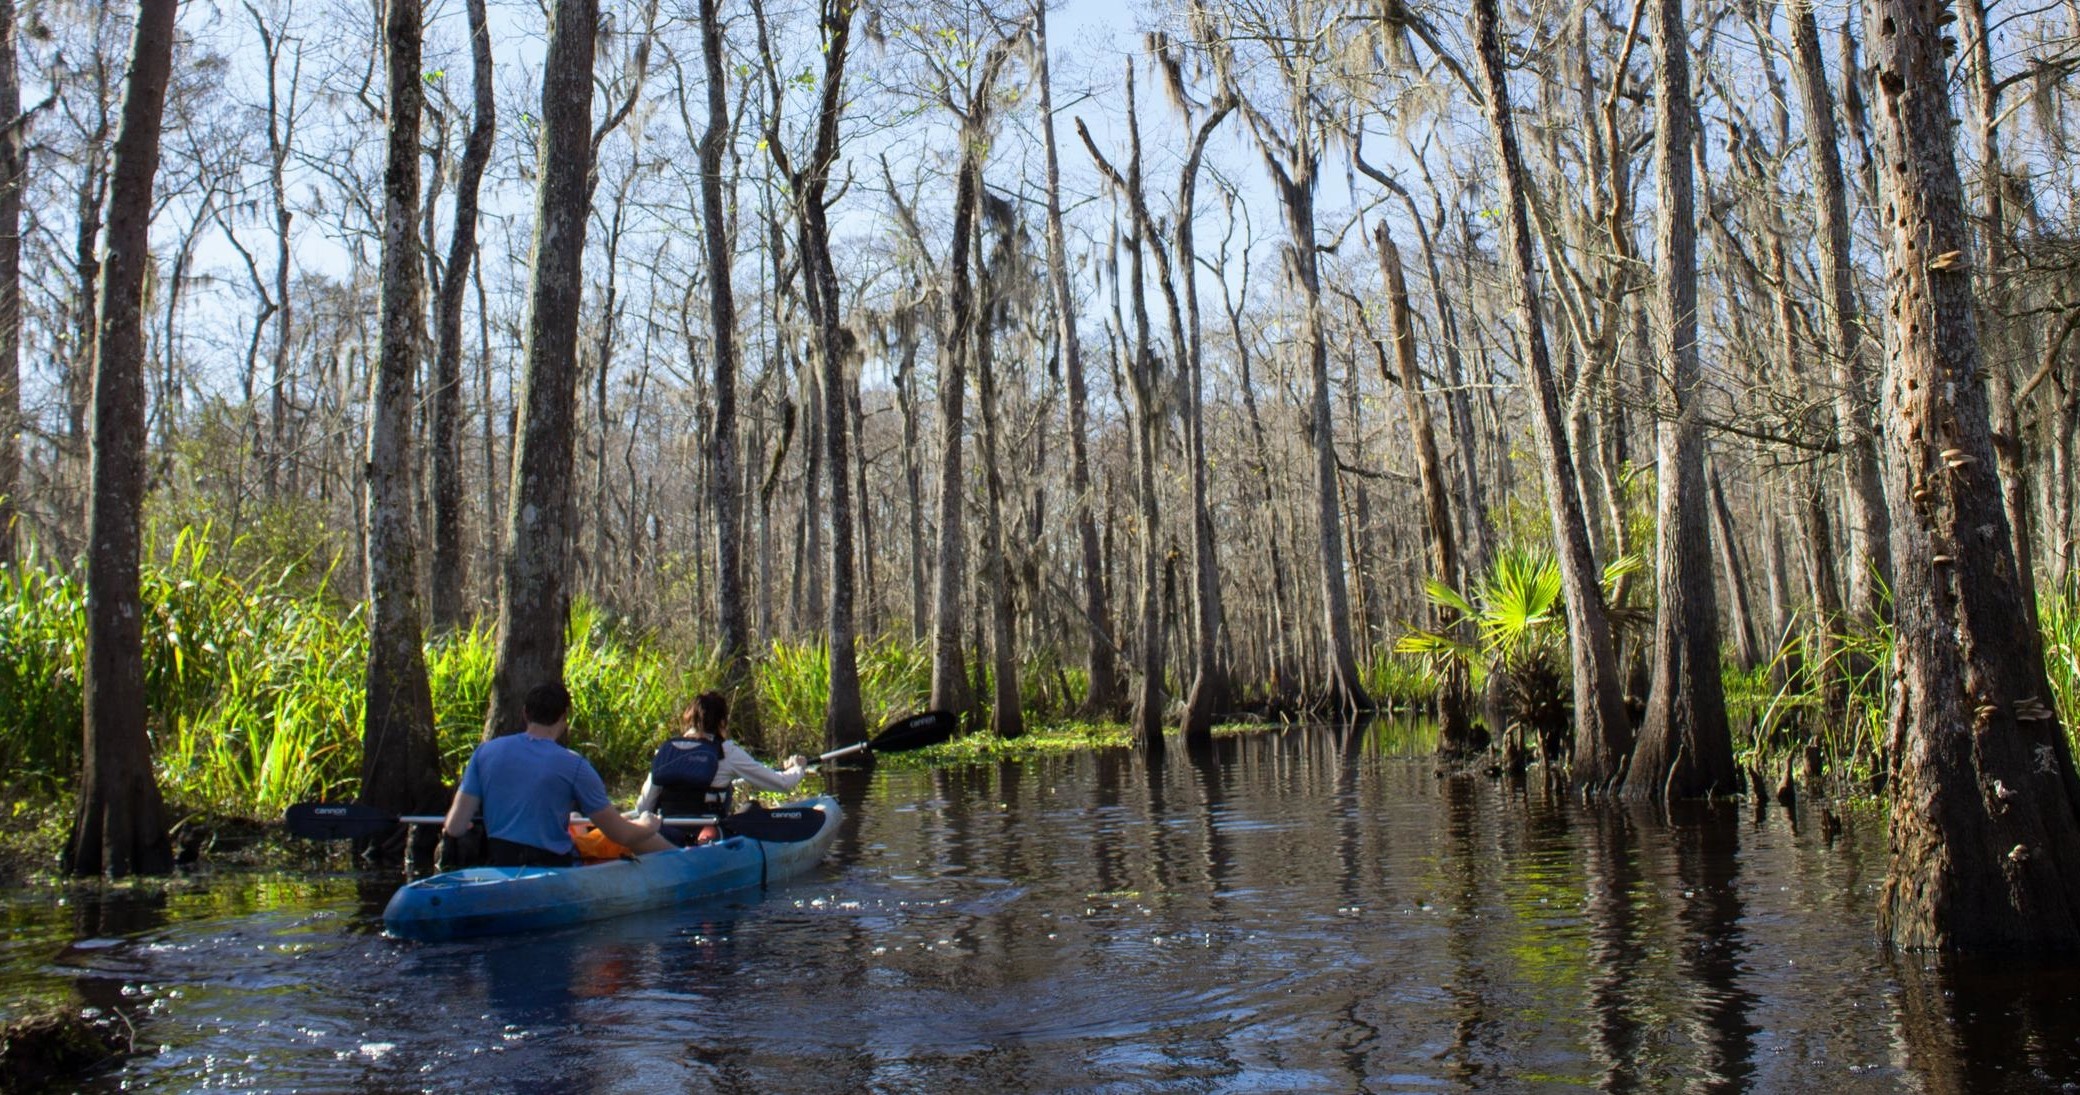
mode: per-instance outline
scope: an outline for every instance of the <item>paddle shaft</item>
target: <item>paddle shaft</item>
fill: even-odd
[[[868,750],[871,746],[870,742],[862,741],[839,749],[823,753],[816,759],[820,762]]]
[[[677,827],[692,827],[718,824],[723,819],[713,816],[660,818],[661,824]],[[443,815],[410,815],[397,817],[396,822],[413,825],[426,824],[444,824],[446,819]],[[569,816],[572,823],[584,822],[589,824],[589,819],[585,815],[574,813]]]
[[[870,740],[854,743],[819,755],[816,761],[821,762],[866,751],[897,752],[913,750],[944,741],[951,737],[958,726],[957,719],[944,712],[926,712],[899,721],[889,726]]]

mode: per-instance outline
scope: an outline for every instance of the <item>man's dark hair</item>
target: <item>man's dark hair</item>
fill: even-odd
[[[566,687],[558,680],[539,684],[530,690],[523,699],[523,710],[529,722],[537,725],[552,726],[561,721],[568,712],[571,705],[571,697]]]

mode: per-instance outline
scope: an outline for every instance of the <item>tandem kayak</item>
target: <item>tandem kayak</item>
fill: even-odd
[[[538,930],[669,906],[704,897],[763,886],[806,871],[821,860],[835,836],[842,813],[835,799],[823,796],[793,805],[821,812],[825,822],[812,838],[778,843],[734,835],[712,843],[580,867],[480,867],[447,872],[411,882],[396,891],[383,914],[386,932],[406,939],[437,940]]]

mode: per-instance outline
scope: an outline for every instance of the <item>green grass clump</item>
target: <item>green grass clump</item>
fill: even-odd
[[[1368,693],[1378,702],[1389,703],[1397,707],[1408,707],[1433,702],[1439,685],[1436,670],[1431,659],[1397,652],[1392,646],[1383,645],[1375,649],[1374,659],[1361,670],[1361,680]]]
[[[759,707],[762,740],[752,744],[777,758],[793,753],[813,755],[825,750],[823,728],[829,693],[829,649],[819,641],[796,644],[774,642],[753,670],[753,692]],[[870,734],[890,721],[924,710],[929,700],[931,657],[928,645],[888,638],[861,642],[856,648],[855,661],[860,680],[862,712]]]
[[[573,603],[566,642],[565,681],[574,699],[569,746],[585,755],[610,785],[632,778],[639,781],[660,741],[678,731],[677,714],[696,694],[717,684],[719,673],[706,657],[682,658],[663,648],[650,633],[586,600]],[[488,687],[475,703],[479,722],[489,699]]]
[[[2057,713],[2070,738],[2080,741],[2076,720],[2080,720],[2080,590],[2060,593],[2050,593],[2040,598],[2038,619],[2043,638],[2045,665]]]
[[[292,569],[239,579],[214,564],[204,537],[182,531],[167,562],[145,568],[147,690],[159,779],[171,798],[187,808],[257,816],[273,814],[298,801],[328,797],[351,783],[358,769],[358,739],[349,741],[341,728],[350,716],[358,733],[366,652],[365,629],[359,611],[343,610],[322,580],[311,593],[291,587]]]
[[[8,805],[5,815],[0,817],[0,886],[19,885],[35,875],[54,869],[57,865],[60,850],[66,847],[73,820],[71,803],[45,797],[35,799],[17,798]]]
[[[1132,746],[1130,731],[1125,725],[1071,722],[1030,727],[1025,735],[1015,739],[1005,739],[985,732],[971,733],[941,744],[908,753],[890,754],[880,759],[879,763],[902,768],[919,768],[1029,760],[1040,756],[1064,754],[1103,748],[1123,748]]]
[[[10,714],[0,732],[0,771],[10,798],[54,795],[69,780],[80,764],[82,712],[81,674],[85,631],[85,586],[67,573],[40,565],[32,552],[15,565],[0,565],[0,707]]]
[[[208,529],[185,529],[163,550],[151,543],[140,576],[144,604],[147,724],[161,787],[176,810],[270,818],[295,801],[351,799],[358,793],[368,639],[363,609],[331,591],[330,570],[280,564],[247,573],[230,571],[213,551]],[[16,716],[0,727],[0,763],[11,799],[61,800],[80,767],[85,589],[71,573],[30,558],[0,571],[0,706]],[[575,700],[572,742],[613,783],[646,769],[649,751],[667,733],[677,709],[716,676],[707,658],[682,659],[624,620],[582,600],[572,606],[565,674]],[[497,649],[491,628],[481,625],[427,642],[426,655],[444,779],[453,782],[480,736]]]

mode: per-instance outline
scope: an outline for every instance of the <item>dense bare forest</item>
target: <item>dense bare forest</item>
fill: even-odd
[[[2064,4],[1445,3],[1194,0],[1129,12],[988,5],[557,0],[553,5],[190,3],[181,9],[143,193],[133,183],[144,50],[161,7],[59,1],[22,8],[0,36],[0,166],[20,248],[0,248],[1,418],[11,423],[0,479],[17,555],[136,564],[137,513],[366,596],[370,637],[364,794],[402,810],[432,800],[422,639],[496,618],[500,656],[486,732],[509,726],[519,689],[562,666],[561,620],[580,597],[715,656],[734,681],[775,641],[826,644],[830,744],[864,738],[855,649],[884,639],[930,649],[932,703],[1016,736],[1028,696],[1131,723],[1147,749],[1240,710],[1337,715],[1375,708],[1401,672],[1420,674],[1448,755],[1537,752],[1581,791],[1690,796],[1737,791],[1735,725],[1773,749],[1815,747],[1894,782],[1895,937],[1936,946],[2079,940],[2080,793],[2029,610],[2073,595],[2080,367],[2074,106],[2080,7]],[[1814,697],[1801,719],[1729,714],[1729,680]],[[1510,645],[1516,628],[1565,616],[1550,665]],[[141,422],[106,418],[127,368]],[[1970,905],[1982,884],[2013,895],[2010,920]],[[83,811],[76,867],[105,865]],[[128,548],[102,531],[129,500]],[[134,644],[135,612],[97,633]],[[148,262],[124,248],[148,221]]]

